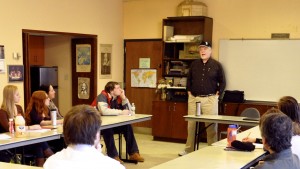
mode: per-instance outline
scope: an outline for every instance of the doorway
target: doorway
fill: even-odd
[[[32,91],[31,80],[30,70],[30,66],[58,66],[58,80],[60,91],[59,97],[61,96],[59,108],[63,115],[74,105],[81,103],[90,104],[97,93],[97,35],[57,32],[22,29],[23,47],[24,81],[24,111],[29,103]],[[90,60],[91,58],[90,67],[91,67],[90,72],[85,73],[84,76],[90,78],[89,95],[88,99],[84,98],[84,99],[78,97],[78,78],[74,80],[73,76],[77,76],[79,72],[73,69],[74,63],[76,68],[76,62],[71,61],[76,57],[76,51],[71,50],[72,46],[72,41],[78,40],[77,44],[84,44],[88,43],[91,47]]]

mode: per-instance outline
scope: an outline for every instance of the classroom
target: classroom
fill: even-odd
[[[42,66],[58,66],[58,86],[59,90],[57,94],[59,111],[65,116],[74,104],[91,104],[94,99],[104,88],[109,81],[120,82],[122,88],[125,88],[126,94],[130,101],[135,104],[137,114],[153,115],[154,101],[161,102],[161,96],[155,92],[157,83],[163,76],[162,63],[163,65],[162,51],[154,51],[158,48],[140,48],[136,56],[125,53],[125,46],[141,42],[162,43],[163,33],[163,19],[170,17],[177,17],[177,7],[184,0],[82,0],[68,1],[64,0],[40,1],[33,0],[21,1],[10,1],[0,0],[1,27],[0,36],[0,47],[3,46],[5,59],[0,59],[0,92],[7,85],[16,85],[21,96],[19,104],[25,112],[31,94],[28,76],[21,81],[14,81],[9,78],[9,66],[23,66],[24,74],[28,75],[27,69],[30,67],[28,57],[29,55],[24,35],[43,37],[44,46],[43,53],[44,60]],[[222,46],[222,41],[235,39],[242,40],[270,40],[273,33],[284,33],[289,34],[289,39],[295,41],[300,40],[299,21],[299,15],[300,1],[292,0],[267,0],[263,1],[257,0],[248,1],[242,0],[201,0],[207,7],[207,17],[212,18],[211,42],[212,46],[212,57],[217,60],[226,62],[222,56],[221,50],[225,50],[226,44]],[[285,90],[279,95],[265,96],[261,98],[246,92],[252,86],[241,87],[233,85],[229,90],[245,90],[245,99],[255,101],[237,107],[237,104],[231,104],[229,109],[224,110],[224,106],[220,108],[219,114],[237,116],[248,106],[254,106],[263,112],[272,107],[276,107],[276,102],[284,94]],[[92,60],[90,69],[91,75],[80,74],[74,65],[77,60],[72,60],[74,43],[78,43],[82,37],[93,40],[88,42],[93,46]],[[146,88],[140,87],[132,87],[130,81],[132,69],[138,69],[140,58],[146,58],[151,57],[148,68],[157,70],[155,87]],[[136,132],[141,132],[152,136],[154,120],[158,118],[153,116],[152,120],[148,120],[132,125]],[[187,104],[180,101],[175,105],[166,102],[162,103],[167,107],[171,107],[180,111],[181,122],[183,126],[188,125],[183,116],[187,114]],[[186,128],[180,128],[183,133],[164,143],[174,143],[178,137],[180,143],[185,142]],[[110,61],[110,70],[108,74],[104,68],[103,58],[107,56],[103,50],[108,49]],[[89,88],[89,97],[85,99],[85,93],[80,95],[79,90],[87,78]],[[286,95],[291,95],[300,101],[300,92],[294,91],[295,95],[288,90]],[[239,77],[243,77],[244,71],[231,70]],[[267,89],[271,91],[277,91],[279,87],[270,85]],[[235,63],[234,61],[227,65],[234,66],[241,62]],[[294,82],[289,82],[297,86],[299,79]],[[0,103],[4,100],[1,92]],[[156,56],[147,56],[148,52]],[[224,125],[221,129],[227,128],[228,124]],[[231,46],[232,52],[235,48]]]

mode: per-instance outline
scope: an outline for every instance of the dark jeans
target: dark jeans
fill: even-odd
[[[120,133],[124,134],[125,139],[128,152],[126,152],[130,155],[134,153],[139,152],[138,148],[134,135],[133,130],[131,125],[125,125],[123,126],[122,126],[110,129],[101,130],[107,150],[107,155],[112,158],[113,158],[119,155],[118,154],[115,144],[113,135],[116,134]]]

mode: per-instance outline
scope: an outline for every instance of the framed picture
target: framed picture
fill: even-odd
[[[108,79],[112,78],[112,44],[100,44],[100,66],[101,64],[100,73],[100,78],[104,79]]]
[[[78,98],[81,99],[89,99],[90,93],[90,78],[80,77],[78,77]]]
[[[76,45],[76,72],[91,72],[91,45],[89,44],[78,44],[80,45]]]
[[[5,59],[4,50],[4,46],[2,45],[0,45],[0,59]]]
[[[22,82],[24,79],[24,69],[23,65],[8,65],[8,81],[11,82]]]

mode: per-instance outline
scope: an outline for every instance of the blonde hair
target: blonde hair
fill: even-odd
[[[18,89],[17,86],[13,85],[8,85],[4,87],[3,92],[3,99],[2,103],[1,108],[2,109],[6,111],[9,118],[13,118],[14,116],[15,107],[14,96]]]

